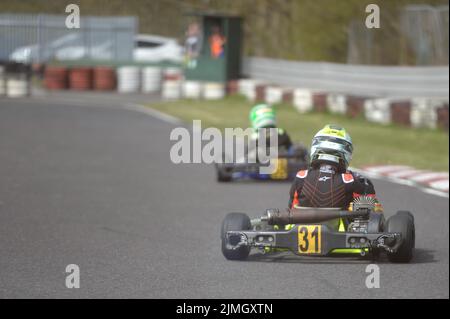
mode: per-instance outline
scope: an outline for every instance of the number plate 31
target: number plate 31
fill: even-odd
[[[298,225],[298,254],[321,254],[321,225]]]

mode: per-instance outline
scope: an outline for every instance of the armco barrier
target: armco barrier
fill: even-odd
[[[320,62],[303,62],[255,57],[246,57],[243,62],[243,73],[251,78],[277,85],[286,87],[309,88],[314,90],[338,93],[352,94],[362,96],[393,97],[399,98],[424,97],[449,98],[449,66],[418,67],[392,66],[372,66],[343,64]]]

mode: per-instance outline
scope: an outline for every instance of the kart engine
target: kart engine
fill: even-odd
[[[355,199],[352,203],[352,210],[356,212],[363,212],[363,211],[367,212],[367,216],[369,216],[369,213],[374,210],[375,205],[376,201],[373,197],[367,196],[360,196]],[[362,217],[358,216],[353,219],[349,224],[347,231],[349,232],[364,233],[368,233],[368,227],[369,221],[367,217]]]

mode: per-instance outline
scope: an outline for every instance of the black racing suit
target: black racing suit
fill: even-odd
[[[375,197],[375,191],[371,181],[356,173],[348,170],[344,171],[340,170],[333,165],[327,164],[323,164],[317,167],[311,167],[307,170],[303,170],[299,171],[291,187],[290,192],[289,207],[293,208],[297,206],[304,207],[317,207],[338,208],[347,209],[352,201],[357,197],[363,195]]]

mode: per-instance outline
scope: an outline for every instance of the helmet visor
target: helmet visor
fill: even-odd
[[[328,149],[343,152],[348,154],[352,154],[353,152],[353,147],[351,143],[343,139],[327,136],[319,136],[314,138],[313,137],[312,144],[313,147],[317,147],[323,149]]]

